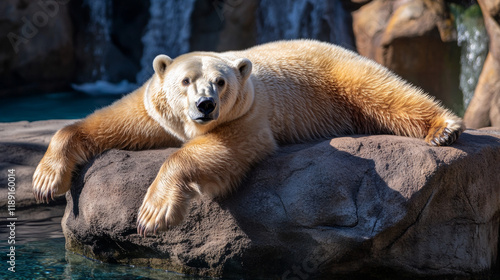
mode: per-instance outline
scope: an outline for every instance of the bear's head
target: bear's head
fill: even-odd
[[[203,133],[219,124],[236,118],[248,111],[253,99],[253,89],[251,83],[247,81],[252,71],[252,64],[247,58],[236,58],[232,60],[215,53],[190,53],[179,57],[173,60],[165,55],[158,55],[153,62],[153,66],[155,73],[148,87],[147,99],[149,103],[148,113],[161,123],[165,128],[177,130],[175,134],[181,138],[191,138]],[[155,111],[152,115],[151,106]],[[159,113],[163,120],[159,120]]]

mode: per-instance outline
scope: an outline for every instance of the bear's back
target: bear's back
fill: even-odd
[[[269,117],[276,138],[280,143],[301,142],[309,140],[355,133],[356,131],[348,116],[353,115],[352,106],[348,105],[344,94],[338,94],[346,89],[346,84],[352,75],[346,73],[346,67],[352,70],[353,64],[363,68],[365,63],[364,59],[352,52],[331,44],[308,40],[294,40],[292,41],[280,41],[257,46],[244,51],[230,53],[232,55],[249,58],[253,65],[252,78],[255,89],[256,99],[264,100],[266,104],[260,105],[268,108]]]

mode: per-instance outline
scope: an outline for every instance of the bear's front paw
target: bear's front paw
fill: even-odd
[[[169,229],[170,227],[178,225],[185,217],[188,207],[189,201],[192,197],[185,189],[184,191],[179,188],[177,184],[169,185],[175,187],[165,187],[159,186],[158,180],[155,180],[148,190],[138,214],[137,225],[137,233],[145,238],[151,231],[154,235],[159,231],[164,231]]]
[[[71,181],[71,171],[59,170],[54,167],[54,163],[48,163],[43,160],[37,167],[34,174],[33,179],[33,191],[35,198],[38,202],[42,202],[49,203],[50,200],[54,200],[56,196],[61,195],[65,193],[70,189]]]

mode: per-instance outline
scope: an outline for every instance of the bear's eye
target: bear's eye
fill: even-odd
[[[184,78],[182,81],[182,85],[184,86],[188,86],[190,83],[190,82],[189,78]]]
[[[224,79],[220,79],[217,81],[217,85],[221,87],[223,87],[225,84],[225,80]]]

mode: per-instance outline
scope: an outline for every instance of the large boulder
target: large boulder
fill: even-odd
[[[486,27],[490,41],[489,52],[481,73],[474,95],[465,113],[464,118],[467,127],[472,128],[477,128],[491,126],[500,127],[500,0],[478,0],[482,11]]]
[[[204,197],[193,201],[188,215],[182,224],[166,232],[144,238],[135,233],[137,213],[147,189],[155,177],[162,163],[175,149],[140,151],[111,150],[97,157],[82,169],[74,179],[72,190],[66,195],[67,207],[62,223],[67,249],[101,261],[159,268],[191,274],[231,277],[302,279],[332,279],[336,277],[374,276],[382,278],[412,276],[465,278],[488,272],[497,260],[500,220],[500,131],[467,130],[452,147],[430,147],[423,140],[386,135],[341,137],[326,141],[281,147],[275,154],[256,166],[238,190],[226,198],[212,199]]]

